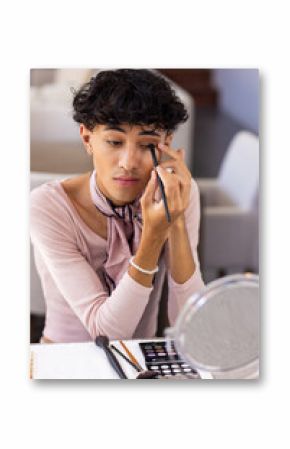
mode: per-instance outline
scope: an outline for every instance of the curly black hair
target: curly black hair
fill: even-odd
[[[87,83],[82,86],[75,94],[73,101],[73,119],[78,123],[84,124],[89,130],[93,130],[97,124],[116,124],[126,123],[132,125],[153,125],[157,129],[161,129],[171,132],[175,130],[180,123],[185,122],[188,118],[188,114],[183,104],[177,96],[171,86],[162,76],[145,69],[119,69],[115,70],[101,71]]]

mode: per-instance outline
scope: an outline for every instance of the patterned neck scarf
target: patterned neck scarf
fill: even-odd
[[[107,257],[104,266],[106,281],[109,288],[110,292],[114,289],[123,275],[127,271],[129,264],[129,258],[136,253],[140,240],[142,229],[142,218],[140,200],[142,193],[131,203],[123,206],[115,206],[110,199],[106,198],[97,186],[96,177],[96,171],[94,170],[90,178],[90,190],[91,198],[95,206],[103,215],[107,216]]]

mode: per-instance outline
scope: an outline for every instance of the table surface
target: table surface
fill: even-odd
[[[119,377],[109,363],[103,350],[96,346],[94,342],[87,342],[85,343],[65,343],[43,344],[30,344],[30,350],[31,354],[30,361],[30,378],[37,379],[119,379]],[[141,342],[160,341],[164,341],[164,338],[154,338],[150,339],[123,340],[126,345],[138,361],[141,366],[146,370],[144,357],[139,344]],[[128,379],[136,379],[137,371],[118,354],[114,350],[114,353],[120,364]],[[212,379],[210,373],[199,371],[201,379]],[[118,340],[111,340],[110,342],[124,353],[124,350]]]

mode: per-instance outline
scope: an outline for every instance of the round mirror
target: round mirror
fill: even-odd
[[[196,369],[210,372],[214,378],[257,378],[259,371],[259,276],[247,273],[242,274],[226,276],[210,283],[201,291],[189,298],[180,313],[173,327],[165,330],[169,352],[172,340],[177,350],[189,365]]]

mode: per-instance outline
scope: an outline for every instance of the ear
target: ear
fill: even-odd
[[[91,132],[89,129],[88,130],[84,124],[81,124],[80,127],[80,135],[86,151],[89,155],[92,155],[92,149],[90,141],[91,137]]]

